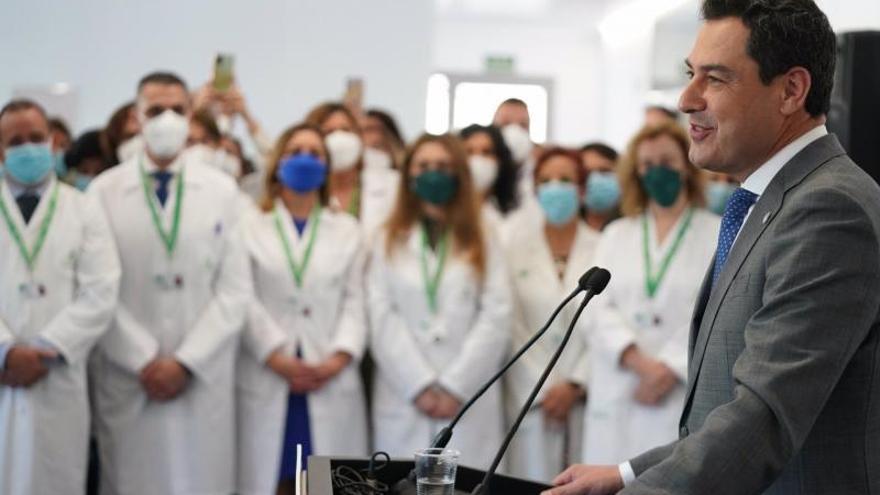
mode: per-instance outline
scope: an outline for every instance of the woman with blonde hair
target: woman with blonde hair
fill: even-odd
[[[500,249],[481,224],[478,202],[461,142],[451,136],[422,135],[406,154],[394,209],[372,244],[367,286],[371,328],[370,349],[377,366],[372,403],[376,449],[407,458],[420,448],[426,447],[437,432],[449,422],[464,402],[499,368],[507,352],[511,307],[507,278]],[[499,386],[491,388],[456,427],[450,447],[460,450],[462,464],[487,468],[502,438],[502,406]]]
[[[292,492],[296,447],[303,444],[304,455],[361,455],[367,454],[366,405],[357,364],[366,346],[366,325],[362,294],[364,252],[358,223],[348,215],[329,209],[326,179],[331,166],[320,129],[302,123],[283,132],[271,154],[266,185],[259,212],[242,222],[255,291],[238,363],[238,396],[239,494],[267,494]]]
[[[371,233],[385,221],[393,204],[394,194],[399,175],[396,171],[388,166],[375,167],[366,161],[370,155],[365,155],[365,151],[362,130],[356,115],[344,103],[328,102],[319,105],[312,109],[306,118],[306,123],[318,127],[324,135],[325,143],[330,157],[334,164],[334,169],[328,178],[330,204],[333,208],[347,212],[358,219],[365,233]]]
[[[588,338],[591,356],[590,397],[587,408],[584,456],[587,463],[618,463],[644,451],[676,439],[687,377],[688,336],[691,314],[699,288],[712,258],[720,219],[705,209],[702,172],[688,160],[689,140],[684,130],[672,122],[643,128],[632,140],[618,168],[622,191],[621,210],[624,217],[613,222],[603,231],[596,253],[595,263],[610,270],[614,279],[589,313]]]

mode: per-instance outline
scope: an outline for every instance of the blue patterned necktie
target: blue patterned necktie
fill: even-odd
[[[741,228],[747,214],[758,198],[757,195],[743,188],[737,188],[728,201],[723,214],[719,235],[713,270],[712,281],[713,288],[717,281],[726,262],[731,248]]]
[[[157,171],[151,174],[157,183],[156,196],[163,208],[168,198],[168,185],[173,176],[172,172],[164,171]]]

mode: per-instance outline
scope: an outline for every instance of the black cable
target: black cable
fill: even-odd
[[[389,492],[389,488],[387,484],[379,481],[375,478],[375,473],[385,468],[390,462],[390,458],[388,454],[384,452],[376,452],[371,456],[369,464],[366,469],[358,470],[346,465],[339,466],[332,471],[332,483],[334,488],[334,492],[343,495],[384,495]],[[382,464],[377,464],[377,458],[384,458]]]

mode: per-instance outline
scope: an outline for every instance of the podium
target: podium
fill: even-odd
[[[307,485],[309,495],[334,495],[332,479],[333,470],[341,466],[347,466],[359,471],[368,469],[369,460],[364,458],[342,457],[310,456],[308,462]],[[539,495],[542,491],[551,487],[539,483],[503,475],[495,474],[491,482],[491,494]],[[398,481],[406,477],[414,467],[414,460],[392,459],[385,467],[375,473],[376,479],[392,487]],[[485,471],[458,465],[455,485],[456,494],[461,493],[468,494],[482,481]]]

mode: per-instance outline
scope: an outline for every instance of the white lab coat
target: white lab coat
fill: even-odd
[[[85,484],[89,431],[89,407],[86,380],[87,359],[94,342],[107,330],[116,302],[120,272],[119,263],[107,222],[98,204],[66,184],[59,184],[56,209],[32,276],[4,222],[0,219],[0,343],[50,346],[60,354],[62,360],[52,363],[47,376],[29,388],[0,387],[0,493],[7,495],[50,495],[80,491]],[[47,210],[56,181],[53,177],[41,196],[40,202],[27,227],[5,181],[0,181],[0,196],[29,249],[34,245]],[[22,283],[42,285],[45,289],[44,296],[31,297],[19,288]]]
[[[518,349],[542,327],[558,305],[577,287],[580,276],[592,265],[599,234],[582,222],[578,223],[575,237],[561,282],[541,224],[528,217],[520,216],[510,227],[511,237],[505,240],[505,255],[514,290],[515,314],[513,329],[512,350]],[[547,420],[539,406],[547,390],[554,385],[564,382],[574,382],[586,389],[588,384],[589,358],[583,329],[586,319],[583,314],[559,361],[522,424],[508,451],[508,471],[515,476],[548,482],[566,467],[567,463],[577,461],[581,454],[584,407],[580,403],[572,409],[568,423],[563,425]],[[560,344],[582,298],[578,297],[566,306],[548,331],[508,372],[505,379],[507,421],[512,424]]]
[[[239,454],[238,477],[238,493],[245,495],[275,494],[283,445],[289,389],[286,382],[264,364],[273,350],[280,349],[292,356],[300,346],[303,360],[310,364],[318,364],[336,352],[343,351],[353,356],[353,362],[323,388],[307,395],[313,454],[330,455],[366,456],[368,439],[365,400],[358,364],[366,345],[367,322],[363,304],[363,263],[365,252],[357,222],[348,215],[325,208],[321,212],[317,235],[301,289],[296,286],[275,226],[274,214],[259,212],[243,224],[255,291],[238,361],[237,396]],[[301,237],[297,232],[285,207],[278,201],[276,209],[283,219],[284,231],[296,260],[301,261],[314,225],[309,221]]]
[[[645,282],[645,267],[641,216],[623,218],[611,223],[602,234],[594,263],[609,270],[612,275],[611,281],[605,291],[597,298],[590,316],[588,333],[592,359],[592,367],[584,446],[584,461],[593,464],[619,463],[647,450],[672,441],[678,437],[678,423],[683,404],[687,374],[688,336],[693,307],[706,270],[713,257],[719,228],[719,218],[706,210],[698,209],[694,213],[690,226],[653,299],[647,296]],[[645,406],[635,401],[634,396],[639,380],[636,374],[620,366],[621,353],[631,344],[635,344],[644,352],[668,365],[682,381],[659,406]],[[674,242],[683,215],[661,244],[657,246],[654,219],[648,214],[648,234],[652,263],[655,270]]]
[[[368,238],[373,235],[386,220],[393,208],[399,185],[399,171],[392,169],[381,169],[373,168],[362,170],[361,175],[361,188],[360,223],[363,232]]]
[[[179,158],[170,169],[183,170],[185,187],[179,236],[173,257],[169,258],[152,221],[138,169],[140,155],[99,176],[90,186],[89,193],[99,198],[107,212],[122,262],[120,301],[114,324],[98,345],[94,365],[96,426],[102,467],[102,494],[228,494],[235,491],[234,432],[234,368],[238,337],[251,291],[246,255],[235,232],[240,201],[234,180],[220,172],[198,162],[185,163]],[[150,401],[139,382],[139,372],[157,356],[174,356],[192,372],[187,388],[170,402]],[[170,228],[178,176],[170,183],[168,201],[160,213],[166,228]],[[169,280],[181,276],[182,287],[160,286],[157,277],[165,275]]]
[[[501,233],[505,219],[499,208],[495,204],[491,199],[487,201],[483,201],[480,209],[482,217],[482,221],[485,229],[489,231],[494,236],[501,241]]]
[[[427,447],[435,435],[449,420],[433,420],[420,412],[413,403],[419,393],[431,384],[438,384],[465,402],[500,366],[508,354],[511,308],[509,284],[500,249],[490,235],[486,235],[486,269],[481,283],[468,261],[454,255],[451,244],[437,294],[437,314],[431,314],[421,271],[421,229],[416,225],[389,258],[385,248],[385,229],[380,230],[373,244],[367,284],[371,339],[370,348],[377,367],[373,393],[374,444],[377,449],[396,457],[411,458],[416,450]],[[457,426],[449,447],[461,451],[461,464],[486,469],[491,462],[503,436],[503,416],[500,386],[494,386],[478,401]],[[429,266],[436,266],[435,254],[429,249]]]

